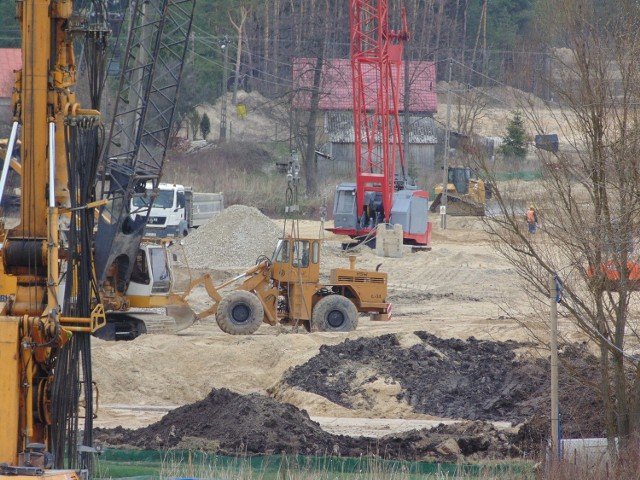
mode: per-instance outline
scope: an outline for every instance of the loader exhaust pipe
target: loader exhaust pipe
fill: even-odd
[[[357,259],[356,255],[349,255],[350,268],[351,270],[355,270],[356,268],[356,259]]]

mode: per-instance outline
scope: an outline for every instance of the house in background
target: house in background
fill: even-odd
[[[5,138],[10,134],[12,115],[12,95],[15,83],[15,76],[14,71],[21,69],[22,64],[21,49],[7,48],[0,48],[0,138]]]
[[[355,148],[354,144],[352,76],[350,59],[333,59],[324,61],[319,100],[319,109],[324,112],[324,130],[327,143],[320,148],[331,159],[318,162],[318,172],[322,178],[327,174],[344,175],[355,175]],[[407,112],[404,111],[404,97],[405,93],[404,66],[401,71],[400,88],[400,103],[399,121],[404,139],[404,115],[408,115],[408,131],[409,149],[405,153],[405,165],[409,173],[420,173],[433,169],[437,140],[436,126],[432,115],[437,111],[436,68],[434,62],[420,61],[410,61],[408,66],[410,86]],[[308,109],[310,104],[310,95],[316,58],[294,58],[293,64],[294,108]],[[369,79],[365,77],[365,81],[378,83],[373,71]]]

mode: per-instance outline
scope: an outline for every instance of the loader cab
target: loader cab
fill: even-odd
[[[320,253],[320,241],[316,239],[288,238],[283,238],[278,241],[272,260],[273,265],[272,272],[272,276],[273,280],[284,283],[317,283],[319,279]]]
[[[472,168],[465,166],[457,166],[448,168],[448,192],[454,194],[466,196],[474,202],[481,204],[485,204],[486,200],[492,198],[492,190],[491,185],[483,180]],[[440,193],[437,188],[435,193]]]

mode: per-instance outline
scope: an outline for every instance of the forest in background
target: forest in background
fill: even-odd
[[[295,57],[349,58],[349,9],[346,0],[198,0],[192,35],[190,62],[186,65],[180,112],[185,112],[196,104],[204,102],[213,103],[223,92],[223,72],[225,45],[228,63],[228,87],[232,88],[237,74],[239,88],[256,89],[270,99],[288,94],[292,90],[291,59]],[[472,85],[486,84],[487,77],[524,90],[541,94],[533,69],[539,74],[549,67],[545,53],[534,48],[538,43],[531,25],[537,9],[537,0],[406,0],[389,0],[390,24],[393,28],[401,28],[401,4],[406,10],[410,40],[405,46],[405,60],[430,60],[436,62],[439,80],[447,73],[441,62],[452,57],[456,62],[454,77]],[[15,0],[0,0],[0,13],[4,26],[0,36],[0,47],[20,47],[20,30],[18,24],[10,21],[15,15]],[[126,13],[129,0],[106,0],[110,11]],[[117,56],[124,42],[123,32],[114,34],[112,55]]]
[[[291,59],[295,57],[322,58],[326,63],[332,58],[349,58],[349,9],[346,0],[199,0],[194,28],[193,65],[187,71],[188,94],[197,103],[199,99],[216,99],[222,92],[224,55],[221,46],[229,38],[228,52],[229,72],[227,86],[231,89],[237,74],[240,86],[257,90],[269,99],[284,96],[292,90]],[[536,78],[549,67],[545,52],[531,50],[538,44],[531,27],[536,11],[536,0],[409,0],[402,1],[390,0],[390,25],[396,29],[401,27],[401,4],[406,10],[410,41],[405,44],[405,60],[428,60],[436,62],[439,80],[446,75],[445,61],[450,58],[456,61],[454,77],[465,83],[482,86],[490,78],[526,91],[542,95],[542,83],[536,85]],[[240,53],[238,62],[238,42],[240,38]]]

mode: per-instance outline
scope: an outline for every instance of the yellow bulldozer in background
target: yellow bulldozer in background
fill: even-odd
[[[486,201],[491,198],[491,186],[478,176],[470,167],[460,166],[448,167],[447,202],[447,214],[454,216],[485,216]],[[435,197],[430,207],[430,211],[436,213],[442,203],[443,185],[438,183],[435,188]]]

